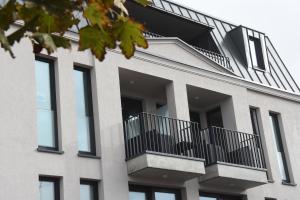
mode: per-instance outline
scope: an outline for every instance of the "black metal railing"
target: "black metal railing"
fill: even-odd
[[[230,59],[228,57],[224,56],[221,54],[204,49],[196,46],[193,47],[205,56],[219,64],[223,66],[229,70],[232,71],[232,68],[230,64]]]
[[[217,127],[210,127],[210,128],[202,130],[202,135],[205,136],[206,143],[205,152],[206,165],[210,165],[219,162],[227,163],[246,166],[256,168],[264,169],[266,168],[264,156],[261,144],[260,137],[257,135],[245,133],[240,132]]]
[[[147,152],[172,155],[198,159],[205,159],[205,165],[211,165],[220,162],[246,166],[256,168],[265,169],[265,165],[263,153],[259,136],[225,129],[217,127],[212,127],[204,129],[201,129],[200,124],[198,123],[170,118],[147,113],[141,113],[124,121],[124,132],[126,151],[126,158],[129,160]]]
[[[200,134],[194,134],[200,132],[200,125],[196,123],[187,121],[179,120],[147,113],[142,113],[130,118],[124,122],[124,131],[125,137],[126,155],[127,159],[133,158],[146,152],[151,152],[181,156],[192,158],[204,158],[204,149],[202,149]]]

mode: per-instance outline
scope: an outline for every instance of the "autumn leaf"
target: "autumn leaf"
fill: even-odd
[[[4,31],[8,30],[9,27],[11,23],[13,23],[15,20],[15,16],[16,4],[15,6],[16,0],[11,0],[7,2],[4,7],[0,9],[0,29],[4,30]]]
[[[120,17],[117,23],[115,23],[114,30],[113,32],[118,41],[120,41],[120,45],[119,46],[126,58],[128,58],[132,57],[135,51],[135,46],[138,46],[143,48],[147,48],[148,46],[147,40],[143,37],[144,26],[130,19],[124,17]]]
[[[99,3],[95,2],[90,4],[89,4],[86,9],[85,9],[83,14],[89,21],[92,25],[96,25],[96,24],[101,28],[109,23],[109,20],[107,16],[107,10],[104,9],[103,6],[99,5]]]
[[[147,6],[151,4],[152,3],[148,0],[136,0],[134,1],[144,6]]]
[[[112,35],[108,33],[96,26],[86,26],[79,31],[80,38],[79,43],[79,51],[83,51],[87,49],[91,49],[92,53],[101,61],[103,60],[106,53],[106,48],[115,48],[116,46],[114,39],[110,36]]]
[[[11,56],[11,57],[15,58],[15,57],[12,51],[11,47],[7,38],[5,35],[4,31],[0,29],[0,42],[1,46],[4,50],[9,52]]]

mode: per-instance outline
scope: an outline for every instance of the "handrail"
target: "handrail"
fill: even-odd
[[[205,165],[211,165],[220,162],[257,168],[262,169],[266,168],[260,137],[254,134],[244,133],[218,127],[210,127],[202,130],[199,123],[181,120],[157,115],[143,112],[132,117],[124,121],[124,135],[126,151],[126,159],[129,160],[149,151],[159,153],[186,157],[190,158],[205,159]]]

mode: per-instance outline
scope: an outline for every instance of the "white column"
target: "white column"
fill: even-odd
[[[179,80],[175,80],[166,87],[167,101],[170,117],[182,120],[190,121],[188,98],[186,85],[183,81]],[[196,177],[195,179],[185,182],[185,187],[182,191],[182,196],[183,200],[199,200],[199,185],[198,180]]]
[[[119,80],[118,63],[119,57],[115,54],[109,54],[103,62],[95,61],[95,73],[97,81],[97,99],[99,107],[100,135],[100,145],[102,169],[102,174],[103,180],[101,181],[100,194],[101,194],[100,199],[107,200],[128,200],[129,196],[128,179],[127,168],[125,158],[125,150],[123,133],[122,118],[121,100]]]
[[[167,103],[170,116],[170,117],[188,121],[190,120],[189,112],[189,108],[187,95],[187,91],[186,84],[183,82],[176,80],[166,86]]]

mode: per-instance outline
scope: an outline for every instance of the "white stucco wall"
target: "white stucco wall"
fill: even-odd
[[[0,147],[0,199],[27,200],[38,200],[38,175],[60,176],[62,180],[62,200],[79,200],[79,179],[84,178],[100,180],[100,199],[109,200],[128,200],[128,182],[140,183],[147,182],[147,185],[173,187],[182,189],[184,200],[196,200],[199,187],[197,179],[186,183],[178,184],[163,182],[159,180],[147,180],[135,179],[128,176],[126,166],[122,122],[121,99],[118,68],[124,68],[173,81],[176,84],[167,91],[168,101],[173,116],[181,119],[188,120],[188,106],[185,88],[190,85],[207,89],[231,96],[230,100],[222,105],[228,113],[224,122],[225,126],[244,132],[252,133],[249,109],[249,105],[260,109],[263,136],[266,144],[267,156],[274,182],[244,192],[250,200],[262,200],[266,197],[273,197],[284,200],[298,200],[300,193],[300,186],[286,186],[281,184],[269,119],[268,112],[273,111],[281,114],[284,137],[293,180],[296,184],[300,182],[300,151],[298,147],[300,140],[299,132],[300,128],[300,97],[295,95],[254,84],[223,74],[217,70],[218,66],[202,60],[195,66],[182,64],[191,57],[187,54],[182,54],[179,62],[172,62],[172,53],[167,59],[161,58],[157,55],[163,54],[167,57],[165,48],[175,49],[179,46],[170,42],[166,48],[163,44],[153,52],[137,52],[134,58],[127,60],[117,51],[112,51],[108,53],[104,62],[99,62],[92,58],[89,52],[76,52],[77,44],[73,43],[73,50],[60,50],[52,56],[56,63],[57,87],[58,118],[62,155],[37,152],[36,105],[34,56],[31,50],[31,44],[27,41],[23,41],[14,48],[17,57],[14,61],[1,48],[0,53]],[[89,66],[92,70],[94,112],[97,143],[97,153],[102,159],[81,158],[77,156],[77,145],[73,74],[73,63]]]

